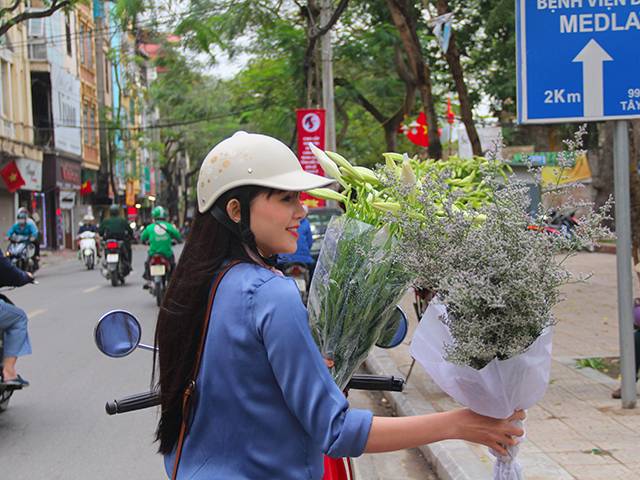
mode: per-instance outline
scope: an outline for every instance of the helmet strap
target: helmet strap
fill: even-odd
[[[238,199],[241,206],[241,219],[239,223],[232,221],[225,210],[218,205],[215,205],[209,210],[215,219],[232,233],[240,238],[241,242],[249,248],[260,259],[269,266],[275,266],[276,262],[277,256],[266,258],[258,250],[254,235],[250,228],[250,202],[248,193],[243,192]]]

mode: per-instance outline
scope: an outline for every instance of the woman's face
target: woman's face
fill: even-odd
[[[299,192],[275,192],[269,196],[265,193],[261,193],[252,201],[250,209],[250,226],[255,238],[258,249],[263,256],[268,257],[276,254],[293,253],[297,250],[298,229],[300,221],[305,217],[305,212],[300,202]]]

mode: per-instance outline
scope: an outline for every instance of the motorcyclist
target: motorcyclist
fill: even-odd
[[[98,232],[98,228],[95,224],[95,219],[92,214],[87,214],[83,216],[83,220],[78,230],[78,236],[85,232],[90,232],[95,233],[96,249],[97,256],[99,257],[101,256],[100,249],[100,236]],[[80,242],[78,238],[78,246]]]
[[[17,235],[27,237],[29,243],[37,244],[38,230],[34,222],[30,223],[26,210],[22,210],[17,213],[16,221],[7,233],[7,240],[9,240],[12,235]],[[39,259],[37,246],[35,252],[33,259],[35,268],[38,269],[38,261]]]
[[[34,258],[36,265],[40,258],[40,245],[39,230],[35,221],[30,215],[30,213],[28,209],[24,207],[20,207],[18,210],[18,214],[21,213],[25,213],[27,216],[27,223],[31,225],[35,229],[36,233],[36,239],[32,242],[35,248]]]
[[[175,260],[172,249],[172,239],[178,242],[183,241],[180,233],[174,225],[166,221],[166,210],[161,206],[156,206],[152,211],[152,218],[154,221],[145,228],[141,236],[141,243],[149,242],[150,247],[148,252],[148,256],[145,262],[145,268],[143,277],[146,281],[142,287],[146,289],[150,288],[150,283],[149,261],[153,255],[161,255],[169,260],[172,271],[175,266]]]
[[[0,299],[0,330],[3,334],[4,343],[3,348],[4,352],[2,364],[2,384],[20,387],[28,386],[29,382],[20,376],[16,370],[17,358],[32,353],[27,327],[27,315],[23,310]],[[33,282],[33,277],[30,273],[24,272],[12,265],[9,260],[4,257],[0,256],[0,286],[21,286]]]
[[[132,256],[131,241],[133,237],[133,231],[124,217],[120,216],[120,207],[115,204],[109,207],[110,217],[103,220],[100,225],[98,232],[101,237],[105,239],[110,238],[123,241],[124,243],[124,250],[127,257],[126,262],[132,270]]]

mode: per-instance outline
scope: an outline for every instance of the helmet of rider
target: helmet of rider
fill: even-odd
[[[154,207],[151,213],[152,218],[155,220],[165,219],[166,217],[166,210],[161,206],[157,206],[155,207]]]
[[[26,212],[19,212],[17,215],[17,222],[20,224],[25,224],[27,221],[28,216]]]
[[[111,216],[119,216],[120,212],[120,206],[117,204],[112,204],[109,208],[109,209]]]
[[[83,217],[83,222],[86,224],[91,223],[95,220],[93,216],[94,215],[89,214],[85,214]]]
[[[241,218],[239,226],[231,221],[226,212],[226,206],[215,202],[227,192],[238,187],[253,186],[272,188],[278,190],[300,192],[330,185],[334,180],[305,172],[296,156],[284,143],[270,136],[239,131],[216,145],[206,156],[201,166],[197,184],[198,209],[202,213],[209,211],[219,222],[239,235],[243,242],[254,248],[255,240],[250,229],[250,214],[248,198],[237,198],[241,206]]]

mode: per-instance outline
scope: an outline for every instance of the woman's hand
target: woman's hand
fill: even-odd
[[[477,414],[470,410],[465,408],[450,412],[453,417],[453,438],[456,438],[484,445],[491,448],[501,455],[508,456],[507,447],[516,445],[518,441],[515,437],[520,437],[524,435],[524,430],[516,426],[511,422],[525,419],[527,414],[522,410],[516,411],[510,418],[502,420],[495,419]]]

